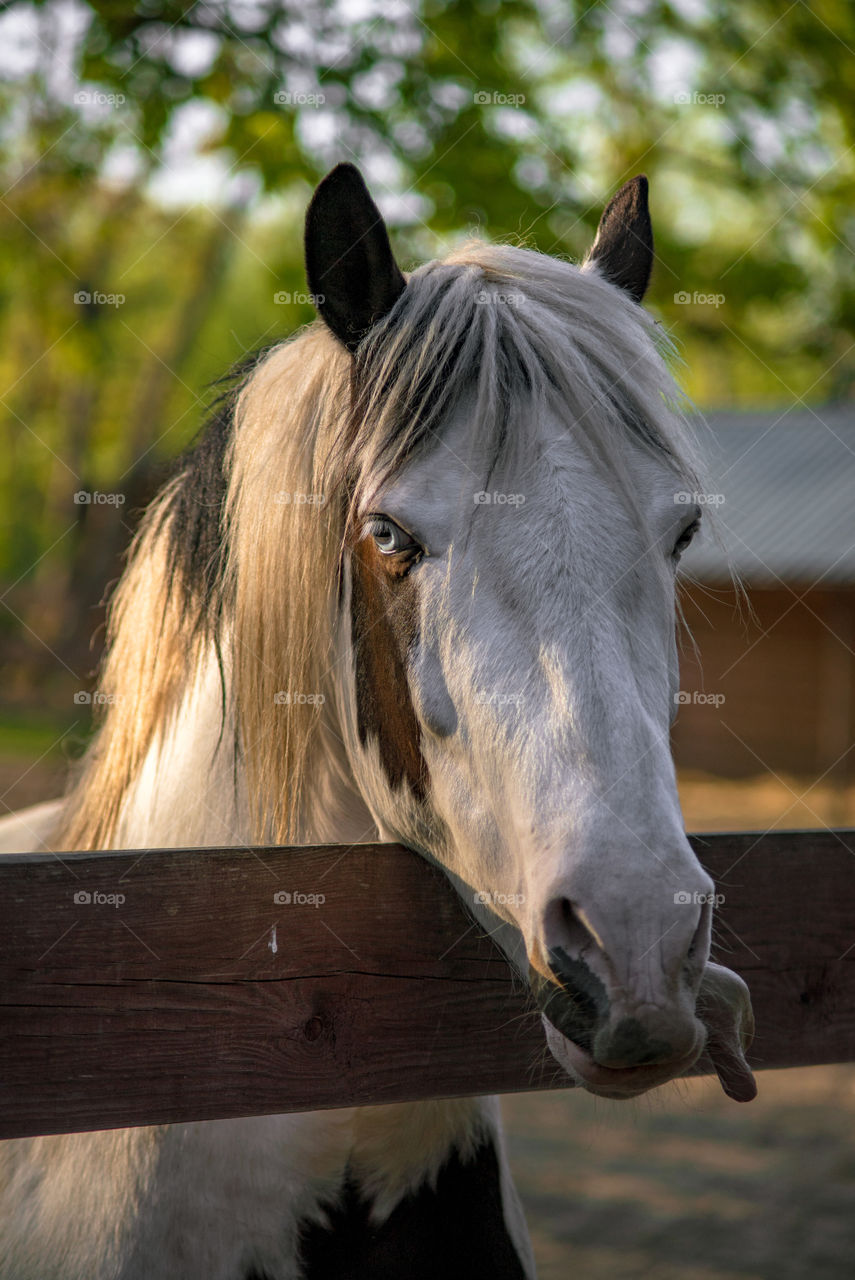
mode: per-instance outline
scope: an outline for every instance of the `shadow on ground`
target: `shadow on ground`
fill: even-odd
[[[511,1162],[531,1228],[541,1280],[724,1280],[849,1280],[855,1273],[855,1066],[846,1065],[759,1073],[759,1097],[749,1105],[732,1103],[711,1079],[669,1085],[633,1103],[611,1103],[574,1090],[507,1097],[503,1100]]]

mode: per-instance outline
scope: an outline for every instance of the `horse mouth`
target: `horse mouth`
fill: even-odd
[[[590,1052],[563,1034],[544,1018],[547,1041],[553,1056],[569,1075],[591,1094],[613,1100],[625,1100],[636,1097],[689,1071],[702,1052],[706,1039],[705,1033],[700,1029],[696,1043],[690,1051],[678,1058],[667,1062],[616,1068],[603,1066],[594,1059]]]

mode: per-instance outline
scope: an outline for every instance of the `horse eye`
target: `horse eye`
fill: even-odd
[[[700,527],[700,519],[698,518],[681,533],[675,544],[672,554],[675,558],[679,558],[682,553],[687,549]]]
[[[381,554],[389,556],[409,551],[422,551],[420,545],[404,530],[388,517],[378,515],[371,517],[368,526],[368,530]]]

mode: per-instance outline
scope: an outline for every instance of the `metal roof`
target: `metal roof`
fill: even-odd
[[[722,547],[716,545],[707,528],[684,554],[681,568],[690,577],[717,583],[729,580],[731,566],[748,585],[773,586],[782,581],[821,585],[855,584],[855,403],[822,407],[756,412],[707,412],[697,427],[699,441],[707,460],[709,494],[702,496],[713,511]]]

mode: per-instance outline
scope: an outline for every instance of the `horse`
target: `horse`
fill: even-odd
[[[304,330],[246,363],[226,389],[208,424],[142,519],[109,612],[108,643],[99,683],[105,716],[64,798],[5,820],[6,851],[399,841],[442,869],[482,928],[492,934],[540,1010],[547,1049],[574,1084],[606,1099],[630,1099],[688,1072],[706,1051],[730,1097],[748,1101],[755,1088],[744,1054],[752,1033],[749,992],[739,976],[709,961],[714,888],[685,837],[668,737],[678,684],[676,567],[701,521],[698,450],[672,373],[669,341],[642,304],[654,260],[646,178],[632,178],[605,207],[592,248],[580,266],[516,245],[470,240],[405,276],[395,259],[386,226],[357,168],[342,163],[319,183],[305,216],[305,269],[318,316]],[[436,1280],[515,1280],[536,1275],[532,1249],[506,1155],[497,1098],[474,1098],[26,1139],[2,1143],[2,1280]]]

